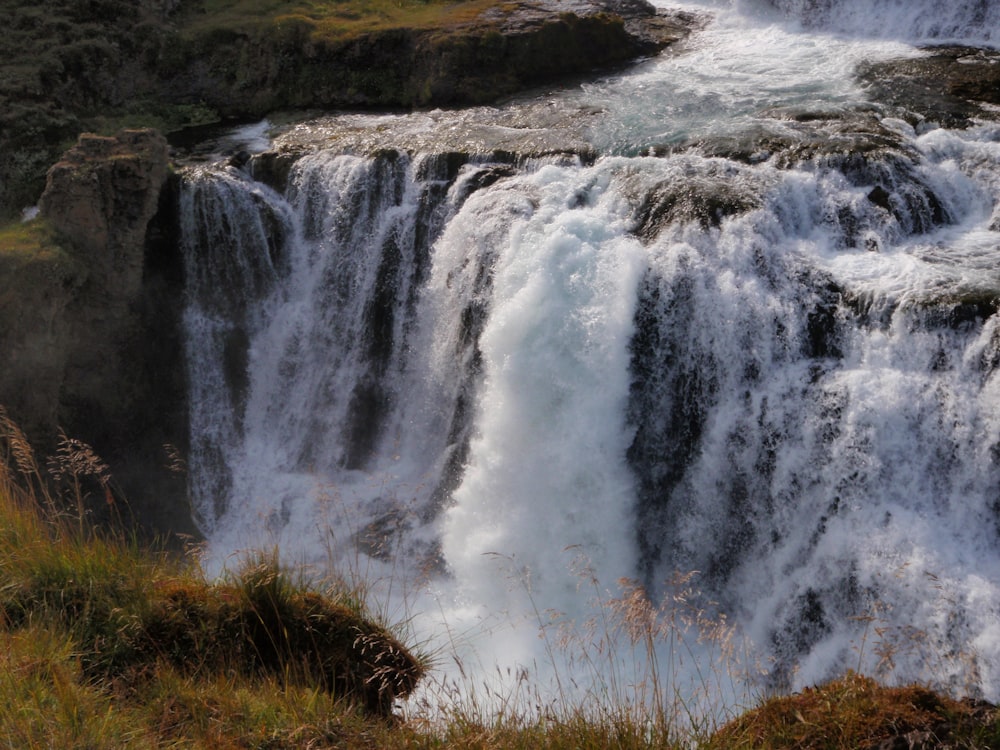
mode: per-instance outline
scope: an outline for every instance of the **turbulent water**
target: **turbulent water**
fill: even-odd
[[[713,18],[677,51],[617,76],[523,104],[568,113],[593,147],[587,153],[523,157],[493,150],[312,148],[294,164],[280,193],[226,163],[187,170],[181,203],[189,301],[186,317],[192,410],[191,491],[214,565],[225,565],[246,548],[277,545],[286,559],[390,579],[420,634],[446,634],[485,673],[523,666],[540,674],[564,669],[537,631],[555,612],[581,623],[603,614],[594,596],[631,578],[658,600],[676,572],[691,572],[713,618],[724,613],[768,672],[765,684],[794,688],[858,666],[1000,699],[1000,275],[1000,126],[985,122],[960,131],[907,122],[870,104],[852,73],[859,62],[922,54],[912,44],[931,40],[991,45],[1000,13],[994,2],[742,0],[684,5]],[[371,140],[396,127],[415,133],[454,116],[438,115],[351,119]],[[794,110],[855,114],[814,126],[774,114]],[[315,144],[335,123],[305,125]]]

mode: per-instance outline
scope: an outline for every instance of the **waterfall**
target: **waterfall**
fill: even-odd
[[[946,4],[937,3],[929,0],[795,0],[740,0],[747,6],[770,6],[807,27],[854,35],[902,39],[934,43],[961,43],[995,46],[1000,40],[996,30],[1000,24],[1000,6],[990,0],[955,0]]]
[[[922,133],[867,106],[845,127],[780,125],[786,146],[759,138],[750,154],[739,150],[749,122],[775,124],[730,81],[708,92],[710,75],[732,75],[732,59],[705,52],[696,75],[689,58],[716,46],[741,55],[751,47],[729,16],[683,56],[565,94],[566,108],[588,98],[607,103],[631,90],[637,110],[653,99],[679,109],[685,133],[656,136],[674,148],[652,148],[646,110],[597,117],[606,152],[595,159],[393,146],[366,153],[317,146],[295,161],[281,192],[228,165],[190,168],[183,177],[181,214],[189,297],[186,318],[192,411],[192,496],[217,564],[247,547],[276,544],[292,559],[314,565],[363,563],[430,582],[422,607],[444,615],[451,633],[501,616],[515,621],[514,633],[474,643],[482,663],[537,664],[540,610],[582,620],[595,615],[577,566],[604,591],[629,578],[657,598],[676,571],[698,571],[697,586],[771,664],[769,685],[803,686],[850,668],[875,669],[889,651],[899,679],[928,680],[991,698],[1000,698],[1000,426],[998,229],[1000,130],[995,124]],[[745,33],[800,46],[780,70],[766,60],[742,73],[769,83],[770,107],[824,96],[811,75],[794,67],[806,54],[879,56],[901,48],[835,40],[753,22]],[[968,2],[937,13],[935,32],[921,9],[910,36],[953,36],[984,28]],[[771,3],[814,24],[850,27],[852,3]],[[847,110],[862,95],[851,81],[836,81],[828,102]],[[389,142],[393,122],[415,127],[404,115],[370,125]],[[608,145],[608,132],[631,134],[632,149]],[[869,8],[869,21],[896,8],[889,0]],[[715,122],[740,120],[738,137]]]

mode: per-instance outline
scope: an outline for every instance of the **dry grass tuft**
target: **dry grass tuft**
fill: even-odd
[[[798,750],[865,750],[877,748],[995,748],[1000,746],[1000,724],[994,710],[972,701],[957,701],[921,686],[889,687],[879,685],[874,679],[851,672],[841,678],[794,695],[770,698],[753,710],[732,721],[712,736],[706,747],[730,750],[794,748]]]
[[[85,504],[88,483],[110,496],[108,467],[87,444],[63,436],[48,464],[50,477],[43,475],[34,451],[17,425],[0,410],[0,626],[14,634],[41,622],[57,627],[72,642],[75,659],[86,678],[137,689],[136,683],[159,678],[161,666],[194,679],[212,679],[218,675],[234,675],[246,680],[280,679],[287,684],[314,687],[374,715],[389,715],[394,701],[410,692],[424,672],[424,665],[384,628],[373,623],[356,597],[319,591],[282,568],[275,554],[250,556],[235,574],[220,582],[206,582],[195,562],[138,546],[122,528],[99,529],[90,524]]]

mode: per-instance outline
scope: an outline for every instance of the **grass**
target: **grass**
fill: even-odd
[[[51,227],[43,220],[37,218],[30,221],[14,221],[0,225],[0,273],[7,273],[34,262],[48,263],[60,260],[69,260]]]
[[[328,717],[337,716],[340,724],[369,727],[382,725],[396,699],[411,691],[426,665],[369,616],[353,591],[323,590],[283,569],[274,554],[250,555],[239,570],[220,581],[206,581],[194,559],[140,545],[115,522],[94,526],[95,506],[114,506],[105,465],[84,445],[66,437],[45,470],[16,426],[0,411],[0,636],[6,656],[0,679],[0,742],[12,747],[122,747],[134,743],[144,747],[191,743],[195,747],[298,746],[293,736],[336,734]]]
[[[691,574],[672,580],[663,602],[655,607],[636,584],[625,581],[618,596],[601,600],[599,618],[577,630],[544,612],[537,612],[549,652],[569,652],[601,679],[581,700],[542,697],[526,676],[501,695],[483,683],[440,684],[398,717],[391,714],[395,698],[406,695],[421,677],[439,682],[426,657],[412,657],[391,629],[370,616],[362,586],[337,585],[323,589],[283,568],[274,553],[251,553],[238,571],[217,581],[206,581],[195,558],[139,545],[115,519],[106,466],[87,446],[66,437],[50,461],[40,462],[15,424],[0,409],[0,746],[15,748],[364,748],[622,750],[700,748],[704,750],[859,750],[882,747],[1000,748],[1000,724],[993,706],[956,700],[921,686],[888,687],[854,673],[799,694],[756,699],[751,710],[737,716],[699,700],[676,678],[676,663],[696,656],[683,646],[690,631],[713,642],[720,659],[700,664],[702,688],[717,680],[735,680],[734,631],[697,597]],[[623,657],[636,662],[633,684],[617,672]],[[579,571],[584,585],[595,585],[584,563]],[[109,521],[95,524],[98,508]]]
[[[972,701],[958,701],[922,686],[914,685],[891,687],[879,685],[874,679],[849,672],[841,678],[791,696],[774,697],[765,701],[754,710],[730,722],[713,736],[709,747],[729,750],[779,748],[810,748],[828,750],[875,748],[897,736],[920,736],[931,747],[1000,748],[1000,725],[994,709]]]
[[[294,0],[290,2],[279,0],[205,0],[197,12],[185,16],[182,28],[184,34],[195,34],[217,29],[252,31],[298,25],[316,41],[328,41],[347,38],[361,34],[397,28],[416,28],[421,29],[450,27],[475,18],[488,9],[502,4],[505,0],[365,0]]]

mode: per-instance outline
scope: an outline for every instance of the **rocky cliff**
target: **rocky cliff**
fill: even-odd
[[[481,5],[476,12],[456,13],[457,21],[422,27],[387,27],[360,34],[324,36],[317,23],[304,16],[287,16],[272,26],[174,38],[157,58],[156,69],[167,99],[174,102],[199,101],[224,117],[258,117],[271,110],[286,108],[401,108],[464,105],[490,102],[541,83],[606,68],[655,53],[687,34],[695,20],[686,14],[662,15],[644,0],[512,0],[501,5]]]
[[[48,0],[29,6],[17,0],[0,0],[0,16],[11,20],[0,40],[0,221],[38,200],[46,171],[65,143],[83,130],[113,130],[116,125],[139,123],[166,131],[227,118],[259,118],[278,108],[404,108],[489,102],[536,84],[621,64],[656,52],[685,34],[695,20],[686,14],[661,15],[645,0],[467,0],[451,4],[431,0],[379,4],[382,0],[358,0],[328,4],[192,0],[135,3],[124,0]]]
[[[8,266],[1,278],[9,291],[0,302],[0,328],[9,364],[0,380],[0,401],[41,448],[52,450],[60,430],[93,446],[111,466],[115,477],[141,517],[153,527],[189,530],[190,522],[170,508],[184,492],[184,480],[167,472],[164,442],[182,446],[187,434],[179,319],[179,283],[170,242],[157,242],[157,218],[169,174],[167,141],[153,130],[126,130],[111,138],[85,134],[49,171],[36,226],[37,248],[25,248],[26,262]]]

